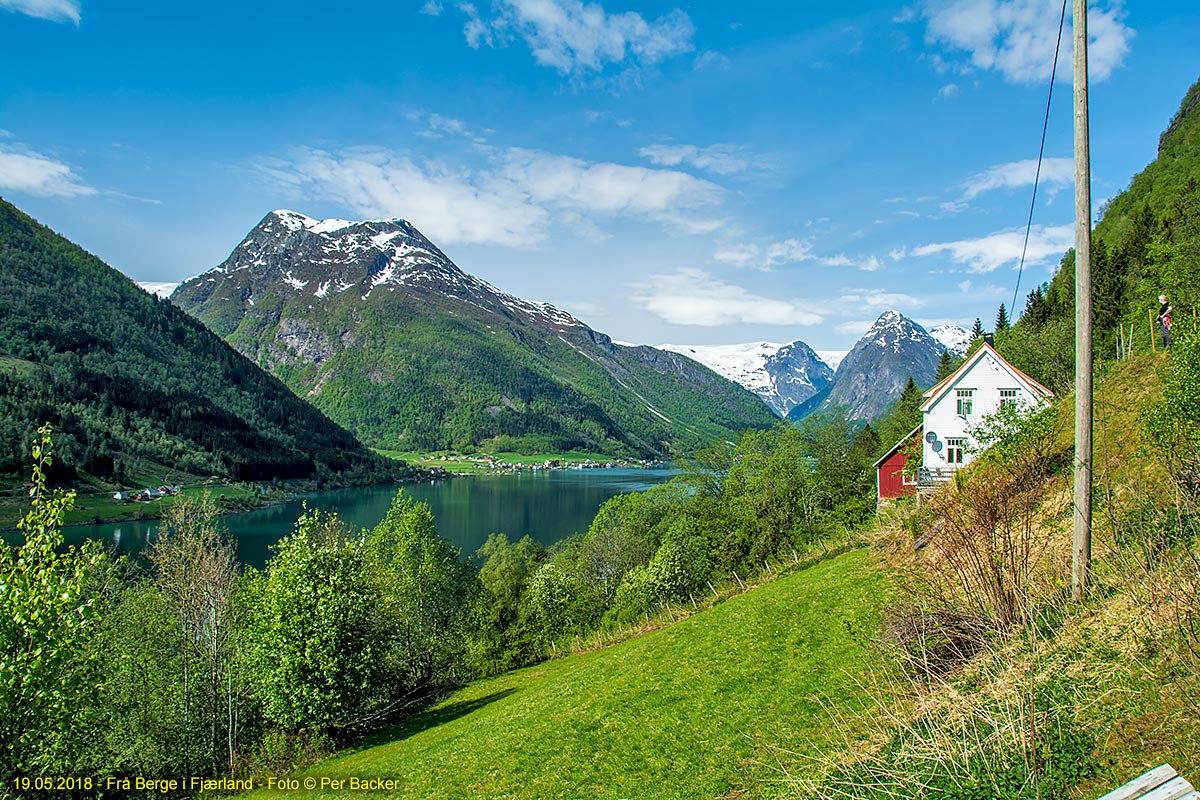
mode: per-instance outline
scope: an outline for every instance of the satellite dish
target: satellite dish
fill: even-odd
[[[932,443],[932,449],[935,453],[939,453],[943,449],[943,445],[941,441],[936,441]]]
[[[931,431],[925,434],[925,440],[931,444],[935,443],[937,440],[937,434]]]

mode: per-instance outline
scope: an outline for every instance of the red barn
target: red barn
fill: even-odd
[[[905,445],[921,434],[923,426],[919,425],[900,440],[873,465],[877,471],[877,504],[903,497],[916,495],[917,489],[917,479],[915,475],[905,477],[903,470],[907,461],[907,456],[903,451]]]

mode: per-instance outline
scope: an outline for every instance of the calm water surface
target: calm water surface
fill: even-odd
[[[677,474],[671,470],[597,469],[593,470],[559,470],[489,476],[467,476],[429,483],[393,485],[314,492],[271,507],[221,517],[219,522],[234,538],[241,563],[261,568],[270,554],[270,547],[292,529],[305,501],[309,508],[335,512],[356,527],[372,527],[384,517],[398,488],[402,488],[415,500],[429,503],[439,532],[462,550],[464,556],[472,556],[491,532],[504,532],[514,541],[526,534],[547,545],[587,528],[599,507],[608,499],[619,494],[647,489]],[[64,531],[67,541],[77,543],[87,539],[101,540],[121,554],[136,554],[155,538],[158,521],[143,521],[69,527]]]

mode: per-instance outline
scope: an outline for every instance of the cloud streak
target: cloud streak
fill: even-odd
[[[1033,185],[1037,169],[1037,159],[1027,159],[994,166],[970,177],[963,183],[964,199],[970,200],[986,192],[998,189],[1009,189]],[[1048,189],[1051,194],[1062,188],[1073,185],[1074,181],[1074,161],[1070,158],[1047,158],[1043,160],[1039,183]]]
[[[87,184],[66,164],[32,151],[0,146],[0,189],[15,191],[39,197],[72,197],[97,194],[97,189]]]
[[[709,233],[723,222],[710,214],[723,198],[722,188],[682,172],[596,162],[521,148],[491,151],[484,167],[476,169],[422,160],[382,148],[360,147],[334,151],[301,147],[285,159],[267,159],[255,166],[295,195],[319,193],[367,217],[405,217],[433,239],[446,244],[528,246],[546,240],[555,222],[587,229],[598,237],[597,221],[625,218],[653,221],[689,233]]]
[[[670,324],[691,326],[714,327],[743,324],[806,326],[819,324],[825,320],[814,303],[798,299],[786,300],[755,294],[742,287],[724,282],[701,270],[684,267],[671,273],[653,275],[634,285],[636,304]]]
[[[744,154],[739,146],[732,144],[719,144],[702,147],[690,144],[671,145],[660,144],[643,147],[637,152],[656,165],[673,166],[688,165],[721,175],[728,175],[743,171],[749,167],[749,160]]]
[[[33,17],[59,22],[72,22],[78,26],[81,19],[81,8],[79,0],[0,0],[0,8],[24,14]]]
[[[992,233],[981,238],[923,245],[912,250],[910,254],[920,257],[948,255],[954,263],[965,266],[972,273],[990,273],[1005,265],[1016,267],[1020,259],[1025,233],[1024,227]],[[1031,232],[1025,265],[1043,263],[1048,259],[1060,256],[1074,244],[1074,225],[1052,226],[1034,226]]]

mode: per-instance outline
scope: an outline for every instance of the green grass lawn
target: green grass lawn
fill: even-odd
[[[322,763],[293,777],[305,779],[393,778],[401,788],[368,795],[391,798],[696,798],[775,795],[782,792],[780,760],[791,769],[804,769],[804,755],[838,747],[822,702],[833,704],[849,718],[870,702],[854,679],[868,669],[873,655],[854,632],[872,629],[888,586],[865,550],[857,550],[794,573],[671,626],[612,647],[549,662],[469,685],[437,706],[376,737],[372,745]],[[346,791],[259,791],[254,797],[339,797]]]

